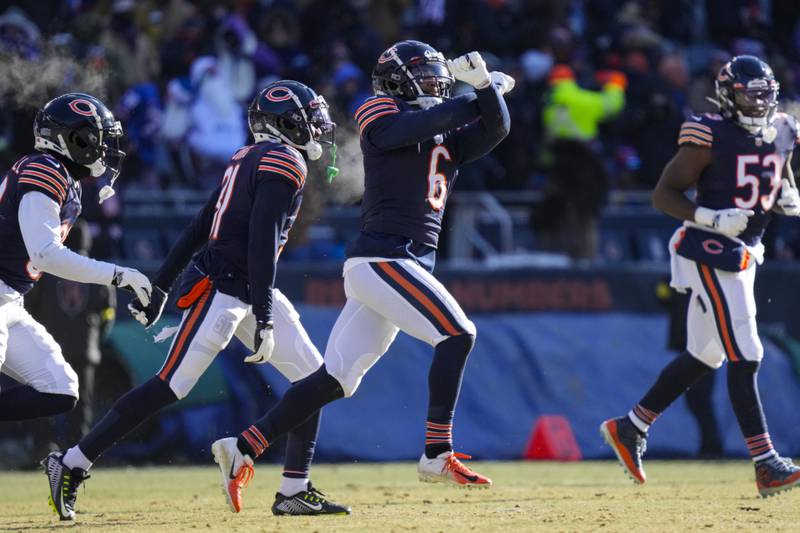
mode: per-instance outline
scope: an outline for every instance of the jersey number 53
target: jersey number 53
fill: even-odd
[[[758,154],[738,155],[737,160],[737,189],[750,189],[745,191],[743,196],[735,195],[734,200],[736,207],[743,209],[752,209],[760,201],[762,209],[766,212],[771,209],[776,199],[777,193],[781,183],[781,176],[782,158],[778,153],[767,154],[762,160]],[[771,166],[772,172],[770,179],[770,191],[766,194],[760,194],[761,179],[756,175],[747,173],[749,165],[760,165],[766,172]]]

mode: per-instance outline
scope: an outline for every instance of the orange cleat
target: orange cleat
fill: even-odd
[[[626,416],[618,418],[607,420],[601,424],[600,431],[604,439],[614,451],[619,461],[628,475],[636,484],[644,484],[646,480],[646,475],[643,469],[641,459],[646,449],[646,439]]]
[[[491,479],[477,473],[465,466],[459,459],[472,459],[469,455],[447,451],[430,460],[423,454],[418,464],[418,473],[420,481],[433,483],[437,482],[454,484],[460,486],[466,486],[487,488],[492,485]]]
[[[229,506],[232,512],[237,513],[242,510],[242,489],[246,488],[254,475],[253,461],[249,456],[241,453],[236,444],[237,438],[226,438],[215,441],[212,445],[212,454],[221,471],[223,491],[226,495]]]

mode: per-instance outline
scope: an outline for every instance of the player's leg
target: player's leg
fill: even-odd
[[[349,514],[350,508],[328,500],[314,488],[309,479],[310,466],[313,459],[319,429],[320,409],[288,433],[283,475],[281,484],[272,507],[273,514]],[[292,304],[279,290],[275,289],[273,295],[275,346],[270,362],[292,383],[300,381],[319,369],[324,364],[321,356],[301,324],[299,315]],[[238,472],[237,465],[245,462],[234,438],[218,440],[212,447],[215,457],[222,470],[224,486],[231,509],[237,511],[241,509],[241,487],[236,483],[231,484]],[[256,326],[255,317],[249,312],[237,329],[236,336],[251,350]]]
[[[238,324],[247,312],[247,306],[234,297],[217,292],[210,287],[190,309],[185,312],[164,364],[157,375],[122,396],[80,442],[62,454],[55,452],[49,455],[44,462],[49,477],[55,507],[62,519],[73,519],[78,485],[77,478],[85,478],[86,473],[99,456],[148,418],[164,407],[186,396],[217,355],[230,341]]]
[[[449,292],[434,276],[410,259],[360,264],[350,269],[346,278],[346,287],[352,296],[382,315],[401,330],[435,347],[429,374],[429,404],[427,416],[425,450],[418,467],[421,480],[450,482],[462,485],[491,485],[490,480],[466,468],[458,459],[466,457],[452,452],[452,424],[465,366],[475,340],[475,327]],[[346,393],[353,378],[345,374],[341,380]],[[328,363],[328,355],[326,352],[326,364],[333,375],[339,377],[335,368]]]
[[[697,381],[722,365],[725,359],[723,347],[718,334],[710,298],[703,288],[699,275],[695,271],[688,279],[692,291],[687,313],[687,350],[676,357],[662,370],[654,384],[626,416],[605,421],[601,426],[601,434],[614,451],[623,467],[636,483],[645,483],[646,477],[641,460],[646,447],[647,432],[660,414]]]
[[[757,383],[758,370],[764,353],[757,331],[754,291],[755,267],[736,273],[724,272],[702,266],[700,273],[704,285],[713,302],[718,330],[729,362],[727,376],[729,396],[739,425],[756,469],[757,487],[761,496],[768,496],[800,485],[800,468],[781,458],[773,447],[763,411]]]
[[[10,387],[0,392],[0,421],[21,420],[50,416],[68,411],[74,407],[78,397],[78,377],[70,365],[65,361],[60,348],[51,335],[22,307],[21,303],[11,302],[0,306],[0,354],[5,353],[5,360],[0,362],[3,372],[18,381],[21,385]]]
[[[327,343],[324,365],[307,377],[295,383],[268,413],[240,434],[238,444],[241,452],[255,458],[263,453],[276,438],[300,425],[326,404],[353,393],[364,374],[386,351],[398,332],[397,328],[383,317],[356,300],[349,297],[335,324]]]

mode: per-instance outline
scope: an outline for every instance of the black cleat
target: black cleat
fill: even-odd
[[[761,462],[755,465],[757,487],[761,497],[768,497],[791,489],[800,484],[800,467],[797,466],[789,459],[776,456],[767,460]]]
[[[307,489],[292,496],[285,496],[280,493],[276,493],[276,499],[271,509],[273,514],[277,516],[286,515],[348,515],[352,512],[349,506],[339,504],[328,500],[323,493],[313,487],[309,481]]]
[[[642,466],[642,456],[646,450],[646,434],[642,434],[626,415],[619,418],[607,420],[601,424],[600,430],[604,439],[613,449],[619,461],[628,475],[632,478],[635,483],[642,484],[646,483],[646,475]]]
[[[62,462],[63,454],[59,452],[51,452],[41,463],[48,478],[50,489],[49,503],[52,508],[59,516],[61,520],[75,520],[75,506],[78,489],[83,482],[90,477],[86,471],[79,468],[69,469]]]

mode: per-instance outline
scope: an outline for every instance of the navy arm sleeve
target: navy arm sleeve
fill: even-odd
[[[510,116],[504,99],[495,85],[491,84],[487,88],[476,90],[477,100],[480,111],[480,118],[459,130],[455,134],[459,163],[464,164],[475,160],[487,154],[508,135],[510,128]]]
[[[280,245],[281,232],[289,213],[296,188],[286,179],[270,179],[261,181],[257,187],[251,213],[249,232],[248,257],[249,289],[253,312],[258,322],[272,322],[272,289],[274,285],[276,273],[276,266]]]
[[[389,150],[417,144],[429,140],[436,136],[469,123],[479,117],[479,108],[475,93],[470,93],[447,100],[442,103],[431,108],[387,114],[379,119],[368,122],[362,131],[365,138],[371,145],[380,150]],[[364,122],[370,120],[366,117]]]
[[[197,250],[208,241],[217,201],[222,187],[218,187],[213,193],[203,208],[183,231],[173,246],[153,279],[153,283],[167,293],[175,280]]]

